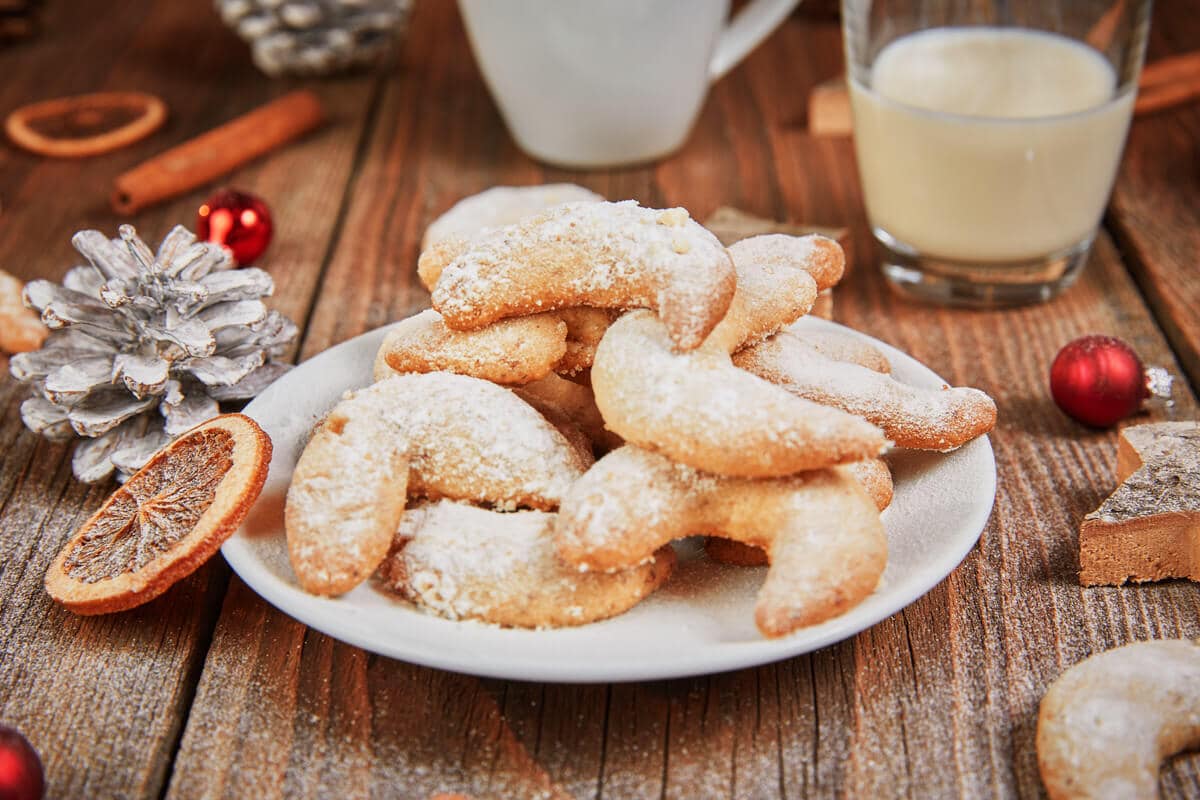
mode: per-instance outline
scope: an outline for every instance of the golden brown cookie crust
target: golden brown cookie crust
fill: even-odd
[[[375,361],[374,376],[377,381],[395,374],[447,371],[478,378],[504,385],[521,385],[541,378],[551,373],[567,351],[567,325],[549,313],[499,321],[485,328],[473,331],[459,331],[448,328],[438,313],[429,309],[396,323],[382,342]]]
[[[304,589],[317,594],[342,594],[367,578],[385,557],[409,494],[485,502],[507,507],[553,508],[587,465],[580,453],[542,415],[511,392],[487,381],[448,373],[397,375],[359,391],[337,405],[310,439],[295,468],[284,512],[291,563]]]
[[[943,452],[955,449],[995,427],[997,411],[994,401],[982,391],[966,387],[944,387],[938,391],[915,387],[865,367],[828,358],[803,343],[795,334],[786,331],[735,354],[733,361],[738,367],[781,387],[797,397],[854,414],[880,427],[897,446]]]
[[[591,570],[624,569],[643,562],[667,542],[689,535],[707,532],[766,549],[772,562],[756,605],[756,623],[763,634],[774,638],[833,617],[860,603],[876,586],[888,559],[886,537],[874,502],[854,477],[840,470],[818,470],[776,479],[742,479],[708,474],[674,463],[663,456],[628,445],[605,456],[575,483],[561,505],[556,526],[556,546],[564,561]]]
[[[483,327],[498,319],[578,306],[621,309],[642,307],[657,310],[676,345],[684,350],[696,348],[725,314],[734,293],[736,278],[730,257],[717,239],[680,208],[662,210],[643,208],[633,201],[617,203],[568,204],[476,238],[441,271],[431,301],[450,327],[467,330]]]

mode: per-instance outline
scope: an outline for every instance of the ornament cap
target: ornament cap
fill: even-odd
[[[1173,399],[1174,377],[1163,367],[1153,366],[1146,369],[1146,388],[1150,402],[1158,402],[1166,406],[1173,406]]]

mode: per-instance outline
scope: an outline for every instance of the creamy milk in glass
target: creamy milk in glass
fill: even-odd
[[[851,81],[857,155],[871,224],[891,239],[925,256],[976,263],[1026,261],[1055,254],[1091,239],[1107,201],[1128,128],[1134,91],[1115,96],[1116,75],[1102,55],[1080,42],[1050,33],[1014,28],[958,27],[929,29],[894,40],[879,53],[871,67],[869,88]]]

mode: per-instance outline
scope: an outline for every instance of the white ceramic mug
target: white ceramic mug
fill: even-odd
[[[730,0],[458,0],[476,59],[506,122],[519,146],[536,159],[564,166],[594,168],[650,161],[671,153],[683,143],[699,111],[709,85],[730,70],[776,27],[800,0],[752,0],[726,25]]]

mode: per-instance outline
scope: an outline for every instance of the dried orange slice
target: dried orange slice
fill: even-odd
[[[252,419],[241,414],[225,414],[189,430],[159,452],[107,500],[70,539],[46,573],[45,588],[52,598],[76,613],[90,615],[124,610],[149,602],[204,563],[237,528],[257,498],[266,479],[272,451],[271,440]]]

